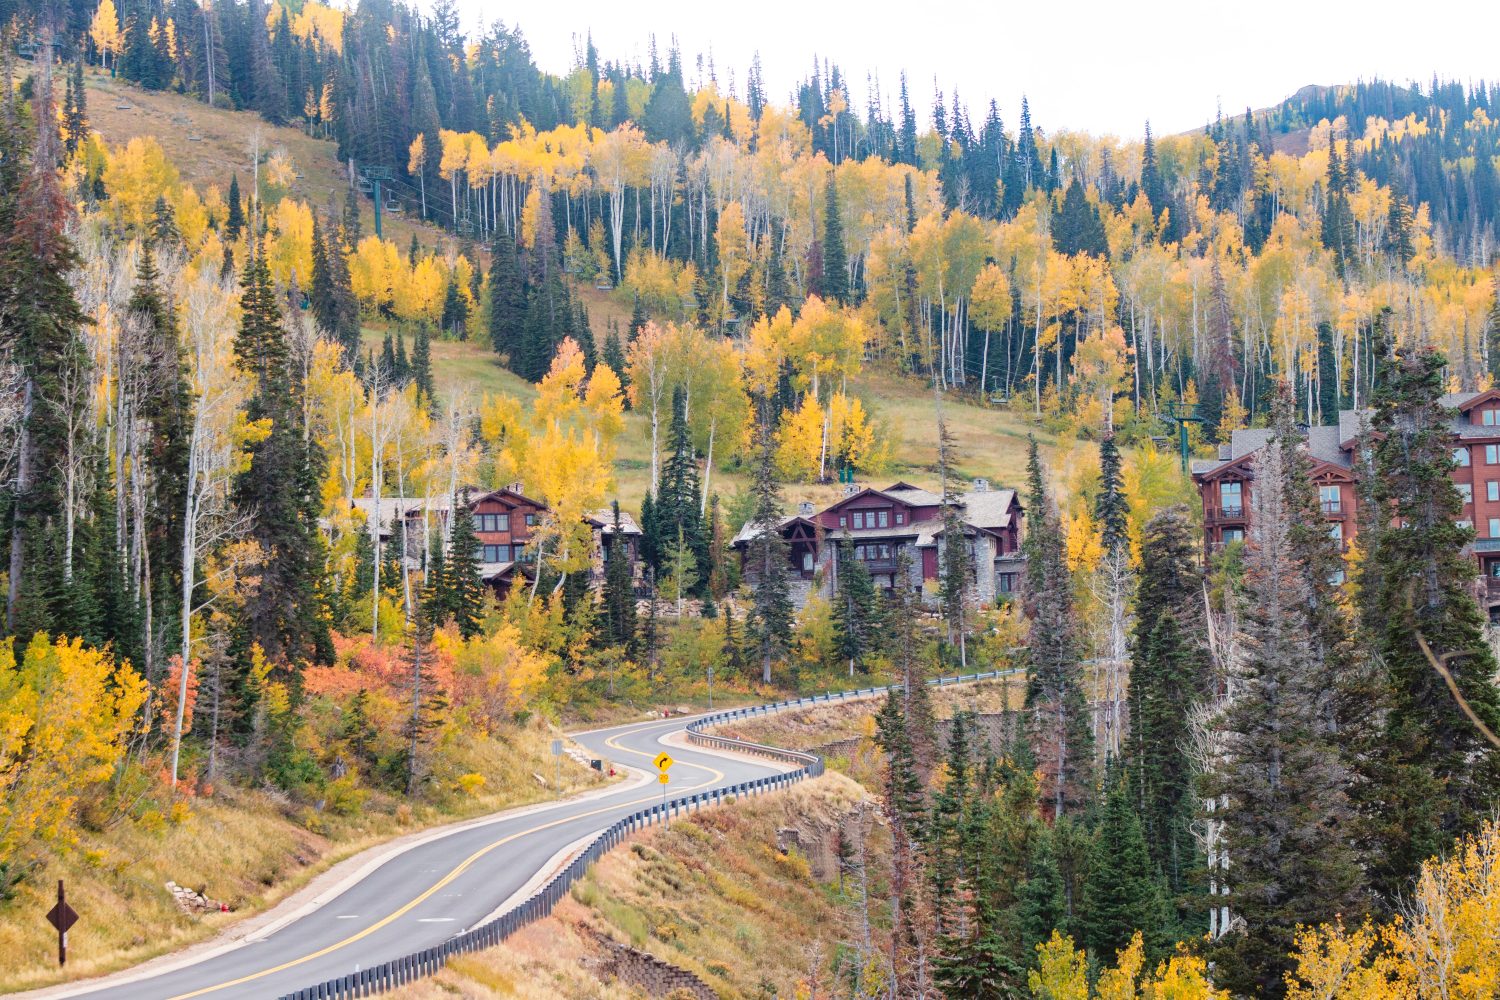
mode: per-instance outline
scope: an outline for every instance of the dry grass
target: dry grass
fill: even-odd
[[[805,749],[869,734],[872,716],[882,704],[879,697],[849,702],[839,702],[739,721],[717,728],[717,732],[758,743],[795,749]],[[991,713],[1019,708],[1024,694],[1024,678],[1016,676],[980,683],[932,689],[933,710],[938,718],[948,718],[960,711]]]
[[[290,194],[322,212],[333,195],[341,212],[348,183],[347,166],[338,160],[334,142],[314,138],[294,128],[270,126],[254,112],[221,110],[189,97],[168,92],[149,91],[90,67],[85,74],[90,125],[113,147],[137,136],[154,136],[184,179],[201,189],[215,184],[226,197],[231,177],[238,173],[242,192],[249,195],[257,131],[262,158],[278,146],[287,150],[299,174]],[[425,245],[433,245],[440,232],[403,214],[384,214],[383,234],[404,249],[414,230]],[[366,232],[374,232],[373,201],[362,198],[362,224]]]
[[[698,975],[724,1000],[797,995],[812,974],[826,984],[832,958],[840,945],[854,940],[856,911],[852,899],[812,877],[801,854],[781,855],[775,848],[778,828],[829,829],[867,795],[856,783],[832,773],[784,792],[698,813],[649,832],[603,859],[551,916],[494,949],[458,960],[432,980],[394,994],[403,1000],[447,996],[513,998],[528,1000],[638,997],[642,994],[594,979],[585,964],[594,957],[591,932],[634,946]]]
[[[0,993],[111,972],[209,938],[233,922],[266,910],[336,863],[395,836],[552,797],[557,791],[539,784],[532,775],[541,773],[551,786],[555,766],[547,745],[554,734],[538,721],[504,740],[469,738],[454,753],[454,773],[473,771],[486,775],[486,784],[478,795],[463,795],[446,786],[413,805],[384,795],[372,798],[360,815],[340,818],[263,790],[224,789],[211,798],[192,799],[179,823],[159,815],[121,819],[103,832],[85,835],[75,849],[59,852],[42,873],[21,885],[14,900],[0,906]],[[70,903],[82,917],[71,933],[67,976],[59,975],[55,959],[55,933],[42,917],[55,897],[56,878],[66,879]],[[164,887],[168,879],[231,905],[233,911],[194,917],[182,912]],[[601,783],[603,778],[563,757],[564,794]]]

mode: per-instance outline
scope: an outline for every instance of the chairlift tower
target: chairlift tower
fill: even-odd
[[[391,175],[389,167],[370,165],[363,168],[363,175],[373,184],[374,218],[375,233],[378,239],[383,236],[382,229],[382,216],[383,198],[381,186],[383,181],[389,179]]]
[[[1173,401],[1168,403],[1165,414],[1168,419],[1176,423],[1178,431],[1180,458],[1182,471],[1186,475],[1189,469],[1188,423],[1204,424],[1206,420],[1198,414],[1198,404],[1185,404]]]

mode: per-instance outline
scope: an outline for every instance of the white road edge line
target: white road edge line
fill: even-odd
[[[551,800],[440,826],[371,847],[338,863],[269,910],[231,925],[214,938],[152,959],[132,967],[95,978],[76,980],[6,996],[24,1000],[53,1000],[126,985],[168,974],[261,941],[288,925],[324,907],[387,862],[418,847],[467,830],[508,821],[578,803],[587,802],[643,786],[651,780],[650,774],[628,766],[623,769],[632,775],[627,781],[614,783],[562,800]],[[351,870],[330,887],[326,881],[346,870]]]

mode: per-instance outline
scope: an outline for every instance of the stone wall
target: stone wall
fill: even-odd
[[[654,998],[664,998],[670,995],[695,997],[699,1000],[718,1000],[718,994],[694,974],[645,952],[617,942],[594,932],[595,942],[601,954],[592,963],[594,975],[602,981],[617,981],[639,989]]]

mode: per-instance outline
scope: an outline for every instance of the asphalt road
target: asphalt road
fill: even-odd
[[[255,935],[238,947],[137,981],[115,985],[80,983],[66,995],[144,1000],[185,1000],[190,997],[271,998],[438,944],[484,920],[564,847],[661,798],[654,774],[651,783],[577,801],[566,801],[520,816],[458,831],[397,855],[318,909],[258,939]],[[626,766],[651,770],[651,760],[664,748],[673,756],[669,798],[723,786],[787,770],[770,762],[662,744],[663,737],[683,731],[688,720],[679,718],[579,734],[573,738],[592,754]]]

